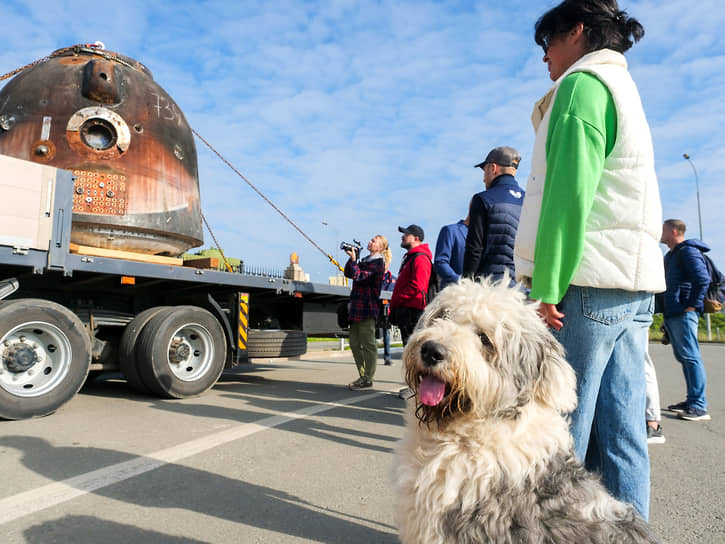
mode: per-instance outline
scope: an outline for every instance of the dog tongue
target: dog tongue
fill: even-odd
[[[421,381],[419,387],[419,393],[421,402],[426,405],[431,406],[437,405],[443,398],[445,391],[445,383],[430,375],[426,375]]]

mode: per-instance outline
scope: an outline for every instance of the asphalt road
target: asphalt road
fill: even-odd
[[[0,421],[0,540],[3,544],[24,543],[264,543],[397,543],[389,476],[393,450],[402,432],[404,402],[395,394],[402,385],[399,349],[392,367],[379,366],[374,391],[351,392],[344,386],[357,375],[348,352],[309,353],[301,360],[261,361],[225,375],[213,390],[200,397],[176,402],[131,394],[120,376],[106,376],[86,386],[77,397],[53,416],[27,421]],[[663,411],[666,444],[650,446],[652,465],[652,524],[668,543],[725,543],[725,474],[723,422],[725,418],[725,345],[704,347],[712,422],[684,422]],[[650,345],[658,372],[663,406],[684,399],[683,375],[668,346]]]

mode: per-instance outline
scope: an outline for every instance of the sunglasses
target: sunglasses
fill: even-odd
[[[560,33],[548,36],[542,38],[542,42],[543,42],[541,46],[544,52],[544,54],[548,53],[548,50],[555,39],[560,36]]]

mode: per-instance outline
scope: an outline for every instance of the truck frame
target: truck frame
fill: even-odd
[[[350,287],[255,276],[145,261],[143,256],[119,258],[74,251],[71,243],[74,173],[33,162],[0,155],[0,271],[0,418],[21,419],[51,414],[75,395],[91,373],[120,370],[134,390],[175,399],[201,394],[215,384],[223,370],[257,357],[288,357],[306,352],[307,334],[334,335],[340,332],[335,314],[339,304],[349,299]]]

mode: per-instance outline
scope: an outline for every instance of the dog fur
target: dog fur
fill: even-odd
[[[508,287],[508,278],[496,284],[465,279],[441,291],[424,312],[402,355],[406,382],[414,394],[405,434],[396,456],[394,472],[400,534],[403,543],[433,544],[494,543],[647,543],[658,542],[632,506],[612,498],[594,475],[585,470],[575,456],[565,415],[576,407],[575,374],[565,359],[563,347],[552,336],[536,312],[537,305],[527,300],[523,292]],[[445,384],[443,398],[433,406],[421,402],[421,382],[433,378]]]

